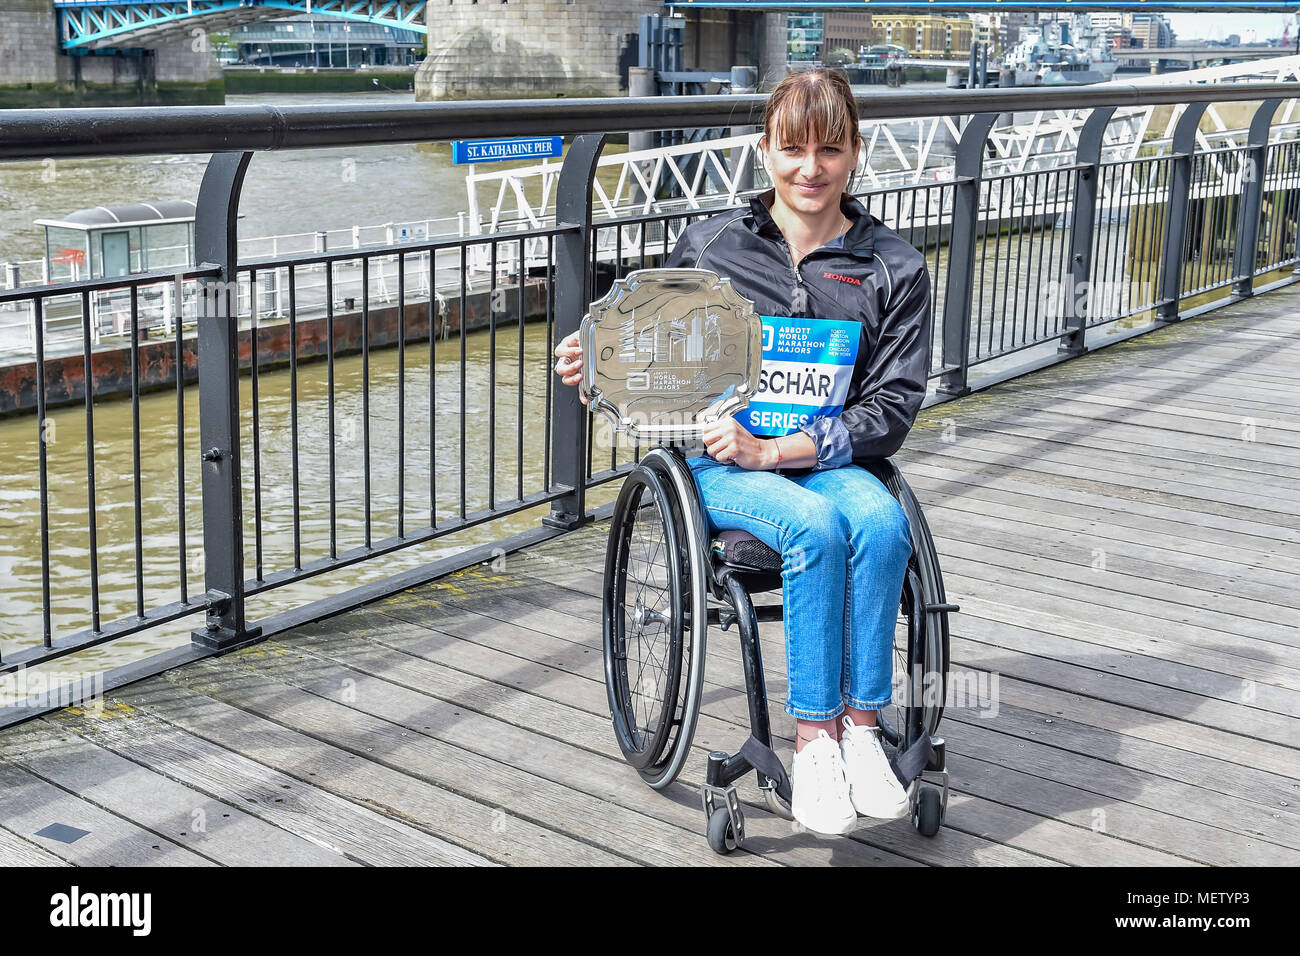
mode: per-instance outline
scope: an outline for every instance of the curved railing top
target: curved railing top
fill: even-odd
[[[767,95],[748,95],[443,102],[399,106],[207,107],[152,107],[0,111],[0,159],[20,159],[296,149],[505,136],[509,137],[685,128],[682,118],[689,117],[689,127],[758,125]],[[859,97],[861,115],[879,118],[907,118],[976,113],[1237,101],[1300,97],[1300,82],[1134,85],[1110,83],[1061,89],[1023,88],[899,92]]]

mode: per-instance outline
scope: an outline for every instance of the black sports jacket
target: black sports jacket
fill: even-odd
[[[900,448],[924,400],[931,355],[931,283],[924,256],[901,236],[871,215],[854,197],[841,195],[841,210],[851,224],[841,243],[828,244],[808,253],[795,270],[785,238],[769,213],[774,189],[751,199],[749,211],[730,211],[687,226],[665,263],[666,267],[707,269],[730,279],[738,292],[754,302],[759,314],[859,321],[862,329],[852,383],[840,416],[818,419],[800,428],[815,440],[819,469],[850,463],[864,464],[892,455]]]

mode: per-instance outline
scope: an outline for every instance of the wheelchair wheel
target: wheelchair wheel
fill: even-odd
[[[698,508],[692,484],[683,491],[682,478],[673,455],[656,448],[628,475],[615,505],[607,547],[604,586],[604,653],[607,691],[617,740],[626,759],[652,788],[663,789],[677,777],[688,754],[697,718],[702,687],[705,641],[704,551],[700,541]]]
[[[885,484],[902,505],[910,524],[913,554],[909,560],[895,635],[895,673],[903,684],[888,708],[881,712],[883,736],[897,749],[904,750],[925,734],[935,736],[942,716],[946,692],[949,655],[949,637],[947,612],[935,608],[947,608],[942,578],[931,534],[915,495],[895,468],[891,468]],[[915,653],[908,652],[915,636]]]

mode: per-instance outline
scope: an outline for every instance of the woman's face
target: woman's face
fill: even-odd
[[[773,137],[767,139],[764,146],[775,191],[775,201],[800,215],[816,217],[830,208],[838,209],[841,195],[846,189],[858,158],[849,132],[843,142],[835,143],[814,140],[811,128],[805,136],[803,145],[782,144]]]

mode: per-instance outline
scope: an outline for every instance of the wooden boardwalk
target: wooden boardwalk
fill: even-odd
[[[606,526],[598,525],[342,615],[220,659],[199,662],[114,692],[100,712],[66,711],[0,732],[0,862],[10,864],[526,864],[1205,865],[1300,864],[1300,397],[1300,287],[1245,302],[925,412],[899,459],[934,528],[950,598],[963,607],[953,620],[952,674],[992,690],[995,705],[950,706],[944,720],[953,790],[945,827],[935,839],[920,838],[906,820],[861,827],[846,839],[799,834],[762,810],[750,777],[743,786],[750,850],[721,859],[706,848],[697,789],[708,749],[735,749],[748,733],[735,633],[713,630],[695,754],[678,785],[654,794],[621,760],[610,729],[601,666],[598,586]],[[775,712],[785,693],[780,623],[764,625],[766,663]],[[71,842],[40,833],[56,822],[86,832]],[[781,713],[776,722],[787,762],[793,723]]]

